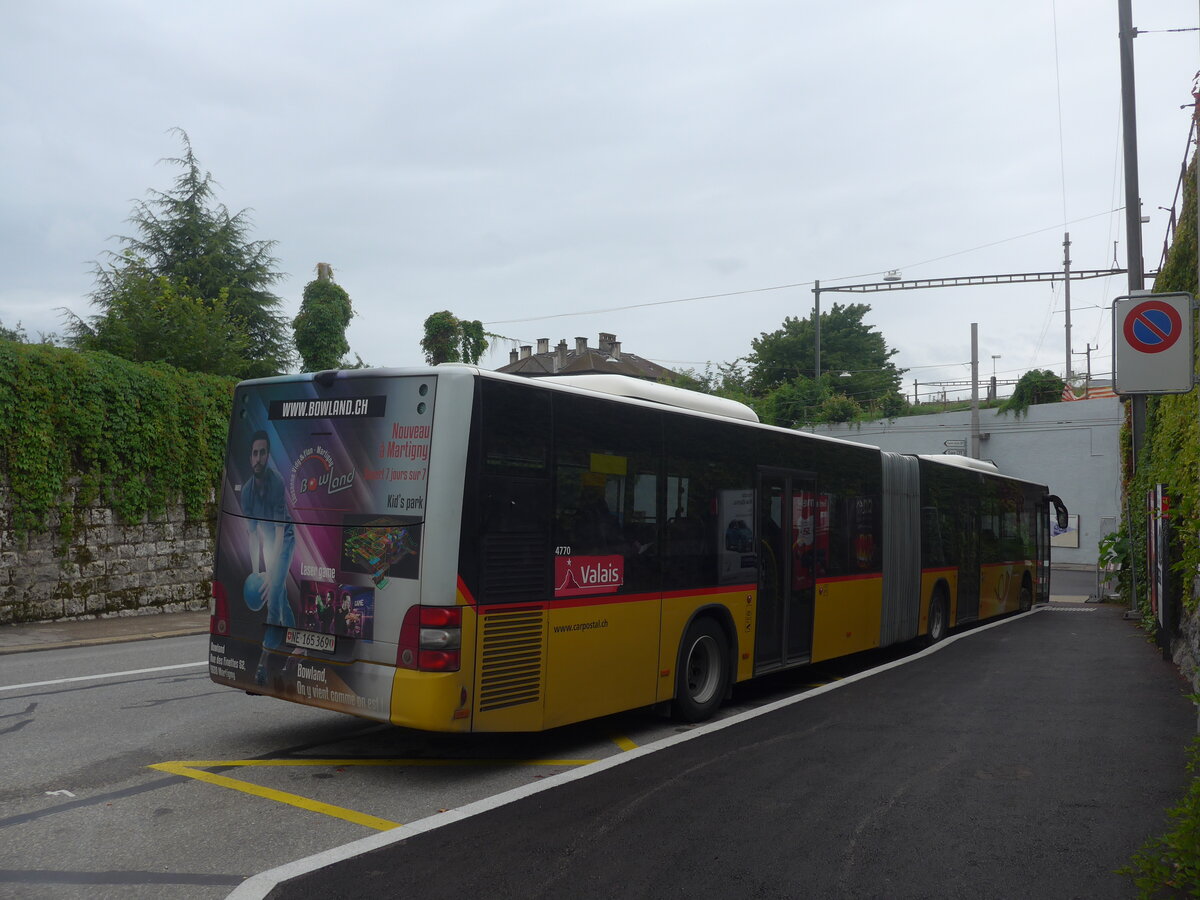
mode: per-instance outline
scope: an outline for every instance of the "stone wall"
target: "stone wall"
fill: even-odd
[[[1200,609],[1190,614],[1184,613],[1180,625],[1179,634],[1172,640],[1171,653],[1172,659],[1192,687],[1193,692],[1200,694]],[[1193,590],[1200,590],[1200,584],[1193,586]],[[1200,718],[1198,718],[1198,730],[1200,730]]]
[[[0,624],[78,618],[207,609],[213,566],[215,507],[210,507],[211,518],[188,521],[181,506],[131,524],[120,523],[110,509],[96,504],[81,508],[64,504],[62,516],[51,513],[46,533],[17,538],[10,530],[8,491],[0,490],[0,516],[5,525],[0,534]]]

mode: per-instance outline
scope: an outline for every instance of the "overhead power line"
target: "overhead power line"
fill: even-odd
[[[582,316],[603,314],[675,304],[717,299],[812,286],[814,281],[805,281],[757,288],[622,305],[618,306],[501,320],[493,320],[482,323],[488,326],[514,324]],[[919,262],[902,265],[899,269],[910,269],[1039,234],[1060,229],[1061,225],[1054,225]],[[891,270],[882,269],[877,271],[828,279],[827,283],[884,275]],[[1073,224],[1120,211],[1121,207],[1077,219],[1065,224]],[[828,290],[838,290],[832,287]]]

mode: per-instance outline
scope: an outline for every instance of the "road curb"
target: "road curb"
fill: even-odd
[[[209,628],[200,626],[162,630],[139,633],[127,633],[86,638],[77,638],[53,641],[45,641],[7,646],[0,646],[0,656],[47,650],[65,649],[168,638],[200,635],[209,633]]]

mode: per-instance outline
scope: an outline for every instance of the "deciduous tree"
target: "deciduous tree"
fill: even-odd
[[[837,376],[836,392],[846,395],[862,405],[877,403],[887,396],[899,393],[902,371],[889,360],[898,352],[888,348],[882,334],[862,321],[870,309],[869,304],[834,304],[830,310],[821,312],[821,345],[822,375],[829,373]],[[749,364],[748,387],[752,394],[760,397],[801,377],[814,378],[815,332],[811,318],[787,317],[781,328],[752,340],[752,349],[747,359]]]
[[[292,323],[295,344],[305,371],[318,371],[348,366],[343,358],[350,351],[345,332],[354,313],[348,293],[333,280],[332,267],[327,263],[317,263],[317,278],[306,285],[303,291],[300,312]]]
[[[1025,413],[1030,405],[1058,402],[1062,400],[1065,383],[1063,379],[1049,370],[1035,370],[1028,371],[1021,376],[1014,388],[1012,395],[1000,406],[999,410],[1006,413],[1012,411],[1019,417]]]
[[[424,325],[424,336],[420,343],[427,361],[431,366],[447,362],[464,362],[476,365],[488,346],[487,336],[480,321],[461,320],[447,309],[427,316]]]
[[[109,273],[109,289],[103,313],[86,323],[76,320],[69,326],[73,334],[72,344],[81,349],[104,351],[135,362],[164,362],[186,370],[217,375],[240,376],[246,372],[247,336],[231,323],[224,288],[215,299],[200,299],[186,281],[155,274],[131,254],[122,266]]]

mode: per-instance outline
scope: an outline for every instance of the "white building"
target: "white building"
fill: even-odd
[[[1099,539],[1117,529],[1121,508],[1119,430],[1124,417],[1121,401],[1114,397],[1030,406],[1026,415],[1002,414],[990,409],[980,410],[980,458],[993,461],[1003,473],[1046,484],[1067,505],[1075,531],[1054,538],[1053,558],[1056,565],[1091,569],[1097,564]],[[919,454],[967,453],[970,447],[970,409],[947,413],[847,425],[817,426],[814,431],[896,452]]]

